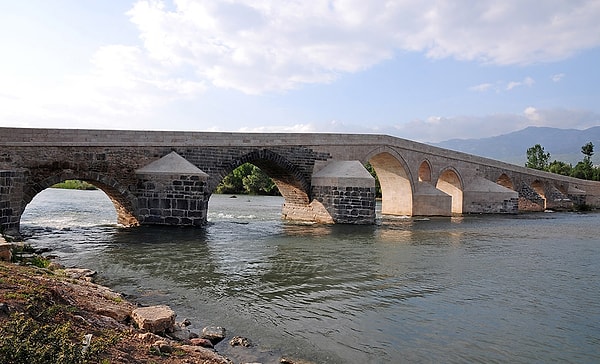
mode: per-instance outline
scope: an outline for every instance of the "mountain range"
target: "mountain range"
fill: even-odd
[[[527,161],[526,150],[536,144],[540,144],[546,152],[550,153],[550,161],[558,160],[574,165],[583,159],[581,147],[591,141],[594,145],[595,153],[592,158],[593,164],[600,165],[600,125],[583,130],[573,129],[563,129],[547,127],[535,127],[531,126],[521,130],[497,136],[478,139],[453,139],[437,143],[429,143],[435,146],[485,157],[523,166]]]

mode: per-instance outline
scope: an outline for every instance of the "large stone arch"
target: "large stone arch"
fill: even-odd
[[[262,149],[253,151],[242,156],[231,163],[221,170],[216,179],[212,179],[210,185],[210,192],[212,193],[223,178],[230,173],[236,168],[245,163],[251,163],[258,167],[270,177],[274,182],[287,203],[302,205],[307,205],[310,201],[310,184],[305,177],[299,168],[284,157],[268,149]]]
[[[68,180],[81,180],[89,183],[101,190],[107,195],[113,204],[117,213],[117,223],[126,226],[135,226],[140,224],[135,213],[136,199],[128,190],[122,186],[115,179],[100,173],[87,171],[64,170],[42,179],[38,182],[33,184],[26,184],[24,190],[23,199],[19,213],[19,220],[26,207],[38,193],[58,183]]]
[[[451,196],[452,198],[452,208],[451,210],[453,214],[463,214],[463,195],[464,185],[461,178],[459,173],[452,167],[448,167],[441,172],[439,176],[437,181],[436,188]]]
[[[382,194],[382,214],[413,216],[413,196],[414,190],[409,170],[406,163],[400,155],[394,151],[388,148],[381,148],[370,153],[368,157],[368,161],[372,166],[376,173],[380,183]]]

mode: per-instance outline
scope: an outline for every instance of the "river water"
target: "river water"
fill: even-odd
[[[178,314],[178,319],[189,318],[197,331],[208,325],[223,325],[230,335],[248,336],[255,348],[231,348],[224,341],[216,348],[236,361],[276,362],[283,355],[324,363],[473,362],[498,363],[596,363],[600,362],[600,214],[544,213],[509,216],[469,216],[457,218],[383,218],[376,226],[308,225],[290,223],[280,220],[282,198],[212,195],[209,206],[209,225],[200,229],[152,227],[123,228],[116,225],[116,212],[103,192],[49,189],[36,196],[22,218],[22,231],[34,247],[50,247],[64,265],[97,269],[100,281],[141,304],[169,304]]]

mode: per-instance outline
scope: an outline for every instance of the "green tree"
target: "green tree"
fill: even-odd
[[[268,177],[265,173],[256,166],[252,165],[252,169],[250,174],[246,175],[242,180],[245,192],[249,194],[268,195],[275,195],[279,194],[278,189],[272,179]]]
[[[235,169],[223,179],[216,189],[216,193],[229,194],[249,194],[272,195],[278,195],[279,191],[274,182],[259,168],[249,163],[244,163]]]
[[[591,157],[594,153],[593,149],[594,149],[593,143],[589,142],[582,146],[581,150],[584,155],[583,161],[577,163],[577,164],[573,170],[571,176],[578,178],[590,180],[595,179],[597,173],[596,172],[592,162]]]
[[[548,166],[548,162],[550,158],[550,153],[546,153],[543,147],[539,144],[537,144],[527,150],[527,161],[525,165],[526,167],[541,170],[545,170]]]
[[[378,197],[382,197],[382,193],[381,189],[380,182],[377,175],[375,170],[371,164],[367,162],[365,165],[365,167],[370,174],[375,178],[376,190],[376,196]]]
[[[553,173],[562,175],[569,176],[572,174],[572,170],[573,168],[571,164],[568,164],[564,162],[555,160],[548,165],[547,171]]]

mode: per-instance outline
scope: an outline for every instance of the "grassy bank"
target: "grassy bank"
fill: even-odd
[[[83,190],[93,190],[97,189],[95,186],[87,182],[79,180],[66,180],[63,182],[59,183],[52,186],[52,188],[70,189]]]

